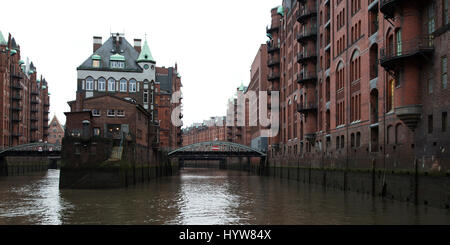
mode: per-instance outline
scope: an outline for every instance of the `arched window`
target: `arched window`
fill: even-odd
[[[98,90],[101,91],[105,91],[106,89],[106,82],[105,78],[102,77],[98,79]]]
[[[129,83],[129,92],[136,92],[137,89],[135,88],[137,88],[136,81],[135,79],[131,79]]]
[[[356,147],[360,147],[361,145],[361,133],[359,132],[357,132],[356,137]]]
[[[120,82],[120,92],[127,92],[127,80],[125,79],[121,79]]]
[[[361,76],[360,71],[361,71],[360,64],[360,59],[359,52],[357,49],[353,54],[351,60],[350,71],[351,81],[355,81],[359,79],[360,79]]]
[[[404,134],[403,127],[401,123],[400,123],[396,125],[395,136],[395,144],[401,144],[404,140]]]
[[[336,89],[338,90],[344,87],[344,67],[343,62],[340,62],[337,67],[336,74]]]
[[[92,77],[88,77],[87,79],[86,77],[86,90],[91,91],[94,89],[94,79]]]
[[[108,81],[108,91],[111,91],[112,92],[116,90],[115,87],[116,87],[115,84],[116,82],[114,78],[109,78]]]

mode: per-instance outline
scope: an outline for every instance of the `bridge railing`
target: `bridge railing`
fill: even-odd
[[[36,151],[40,152],[41,151],[45,152],[50,151],[61,151],[61,145],[52,144],[48,143],[28,143],[30,144],[25,144],[7,148],[0,150],[0,154],[5,152],[16,151]]]

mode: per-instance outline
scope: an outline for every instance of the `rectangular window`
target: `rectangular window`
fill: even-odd
[[[447,78],[448,80],[447,73],[447,57],[445,56],[441,58],[441,76],[442,84],[442,88],[445,89],[447,88],[447,82],[448,84]]]
[[[115,115],[115,111],[113,110],[108,109],[107,112],[107,116],[110,117],[114,117]]]
[[[100,136],[100,128],[94,128],[93,131],[93,135],[96,136]]]
[[[428,80],[428,94],[432,94],[433,92],[433,79],[431,78],[429,79]]]
[[[447,25],[449,23],[448,16],[448,0],[443,0],[443,21],[444,25]]]
[[[120,117],[124,117],[125,115],[124,110],[117,110],[117,116]]]
[[[442,132],[447,132],[447,123],[448,125],[447,118],[447,112],[442,112]]]
[[[431,134],[433,133],[433,115],[429,115],[428,118],[428,133]]]
[[[121,69],[125,68],[125,62],[119,61],[111,61],[110,63],[110,67],[112,68],[116,68]]]
[[[99,68],[100,66],[100,60],[93,60],[92,66],[95,68]]]
[[[100,112],[101,111],[97,109],[93,109],[92,112],[93,116],[97,116],[97,117],[101,115]]]

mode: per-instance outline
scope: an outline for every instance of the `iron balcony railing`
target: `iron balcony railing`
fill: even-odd
[[[297,82],[301,84],[309,81],[313,81],[317,80],[317,76],[316,72],[302,71],[298,74],[297,75]]]
[[[12,99],[15,100],[19,101],[22,100],[21,96],[17,94],[13,94],[15,95],[12,95]]]
[[[272,25],[269,26],[269,24],[266,28],[266,33],[270,33],[279,29],[281,25],[279,22],[278,24],[276,23],[274,24],[273,22]]]
[[[306,40],[312,38],[310,39],[315,39],[317,36],[317,26],[312,26],[312,27],[305,29],[300,33],[297,36],[297,40],[300,42],[302,42]]]
[[[280,59],[278,58],[272,58],[270,60],[269,58],[267,65],[268,63],[269,68],[270,67],[280,64]]]
[[[32,90],[31,93],[31,95],[39,95],[39,92],[38,92],[34,90]]]
[[[303,102],[297,104],[297,108],[298,112],[303,113],[307,112],[308,111],[312,111],[317,110],[318,106],[317,105],[317,101],[313,101],[315,100],[311,101]]]
[[[304,21],[308,18],[316,15],[317,13],[317,9],[314,7],[305,7],[297,11],[297,21],[301,22],[299,23],[304,23]]]
[[[389,67],[393,65],[393,63],[399,59],[401,59],[418,55],[428,54],[434,52],[434,40],[432,36],[426,35],[428,36],[419,37],[406,41],[396,42],[388,48],[382,48],[380,52],[380,64],[384,67]]]
[[[11,88],[18,90],[22,90],[23,89],[19,82],[15,81],[11,83]]]
[[[31,99],[30,102],[32,104],[38,104],[38,101],[35,99]]]
[[[36,117],[31,117],[30,120],[33,121],[38,121],[38,118]]]
[[[309,60],[318,58],[317,57],[317,55],[316,50],[305,50],[297,54],[297,62],[300,63],[304,63]]]
[[[280,79],[280,73],[278,72],[270,72],[268,76],[268,80],[270,81],[274,81]]]
[[[269,54],[271,52],[272,52],[276,51],[280,49],[280,42],[276,41],[271,40],[273,41],[268,41],[267,44]]]

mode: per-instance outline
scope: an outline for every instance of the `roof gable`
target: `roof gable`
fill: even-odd
[[[139,56],[139,54],[131,44],[123,37],[119,47],[119,53],[116,52],[116,48],[114,44],[114,38],[111,36],[107,41],[84,61],[77,69],[80,70],[116,70],[133,71],[142,72],[142,69],[136,62]],[[111,69],[110,64],[111,56],[113,60],[120,56],[125,60],[125,69]],[[92,58],[100,60],[100,67],[95,69],[92,65]]]

